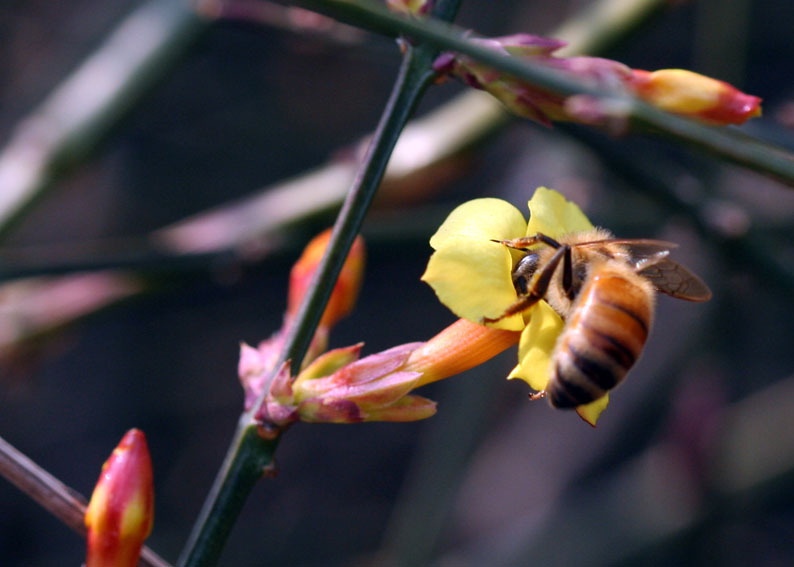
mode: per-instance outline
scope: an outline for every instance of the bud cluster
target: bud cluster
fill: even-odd
[[[522,58],[568,75],[587,86],[612,93],[632,95],[664,110],[714,125],[740,124],[761,114],[760,98],[746,94],[724,82],[689,71],[678,69],[668,69],[651,72],[636,70],[616,61],[595,57],[557,57],[553,53],[567,44],[563,41],[527,34],[518,34],[496,38],[476,38],[471,41],[507,56]],[[565,97],[533,85],[483,64],[465,55],[449,52],[439,55],[433,67],[441,76],[454,76],[471,87],[487,91],[498,99],[514,114],[548,125],[555,121],[567,121],[589,123],[604,121],[610,113],[608,109],[600,107],[587,97]]]

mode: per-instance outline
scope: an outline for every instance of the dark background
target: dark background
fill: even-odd
[[[430,252],[427,240],[446,212],[471,196],[501,196],[522,208],[536,186],[552,186],[580,203],[593,221],[621,235],[661,238],[682,243],[677,258],[704,276],[716,293],[713,302],[697,306],[660,297],[655,330],[640,362],[594,431],[574,415],[526,401],[527,385],[503,380],[515,361],[515,349],[472,371],[421,391],[439,403],[439,413],[428,421],[404,424],[296,425],[284,436],[277,453],[280,475],[257,486],[233,533],[220,564],[294,566],[377,565],[748,565],[783,565],[794,561],[794,411],[792,285],[773,265],[791,266],[794,193],[773,181],[651,137],[612,139],[577,128],[548,129],[516,120],[474,152],[455,182],[413,204],[381,205],[368,218],[368,269],[357,310],[333,330],[332,347],[366,341],[365,353],[429,338],[455,319],[419,279]],[[242,393],[235,376],[239,341],[258,342],[281,325],[289,266],[311,234],[332,223],[332,216],[308,220],[273,254],[257,262],[224,261],[150,271],[151,291],[61,330],[0,370],[0,435],[74,489],[89,496],[102,463],[128,427],[139,427],[147,434],[155,466],[157,514],[149,546],[174,562],[225,452],[241,408]],[[347,45],[271,27],[222,22],[211,28],[87,160],[61,179],[5,240],[3,247],[47,246],[139,235],[321,164],[370,131],[377,122],[399,62],[398,48],[388,39],[364,35]],[[765,117],[746,126],[747,131],[792,147],[792,131],[786,129],[786,108],[791,108],[794,4],[737,0],[682,3],[645,26],[608,55],[638,68],[686,67],[724,79],[764,99]],[[137,3],[125,1],[24,2],[0,1],[0,143]],[[19,566],[77,565],[84,559],[84,542],[6,482],[0,481],[0,563]],[[465,2],[457,22],[487,35],[548,31],[586,2]],[[432,90],[420,113],[459,92],[451,83]],[[695,194],[680,207],[670,199]]]

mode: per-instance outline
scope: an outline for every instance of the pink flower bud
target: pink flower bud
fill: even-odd
[[[407,394],[417,385],[421,373],[401,370],[410,354],[423,343],[409,343],[361,359],[357,359],[362,345],[329,351],[306,368],[293,383],[294,398],[301,421],[351,423],[365,421],[411,421],[428,417],[435,413],[435,403],[420,397]]]
[[[144,540],[152,532],[154,508],[153,476],[151,460],[144,434],[140,430],[130,429],[104,464],[85,514],[85,523],[88,530],[86,567],[136,567]]]

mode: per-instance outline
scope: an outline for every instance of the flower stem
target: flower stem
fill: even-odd
[[[794,159],[784,150],[729,128],[710,127],[663,111],[624,93],[612,92],[586,85],[546,66],[515,57],[507,57],[498,52],[469,41],[464,35],[464,30],[439,21],[410,19],[395,15],[374,3],[363,0],[299,0],[297,3],[344,21],[387,35],[400,33],[438,47],[467,55],[487,65],[561,96],[588,95],[597,99],[606,107],[613,108],[620,117],[630,119],[636,124],[705,150],[726,160],[759,172],[794,187]]]
[[[431,67],[434,58],[429,51],[421,47],[409,47],[400,70],[397,82],[364,158],[364,163],[346,197],[336,220],[326,253],[316,273],[311,287],[297,315],[297,324],[293,326],[287,340],[287,347],[283,360],[291,360],[293,376],[297,373],[304,356],[345,259],[355,237],[358,233],[384,173],[395,144],[421,96],[434,76]]]
[[[426,44],[414,46],[405,44],[406,50],[394,88],[365,156],[361,167],[342,205],[325,253],[287,337],[280,362],[273,367],[278,369],[283,361],[290,360],[295,375],[307,350],[345,260],[379,185],[396,142],[422,95],[433,79],[432,63],[437,55],[437,49]],[[248,495],[267,466],[272,466],[274,452],[281,432],[276,430],[268,438],[261,435],[253,416],[264,400],[260,399],[249,412],[242,415],[226,457],[178,563],[179,567],[195,567],[215,564]],[[435,15],[452,19],[460,0],[442,0],[436,4]],[[264,387],[263,399],[269,388]]]
[[[241,418],[223,464],[210,491],[186,545],[177,563],[179,567],[205,565],[215,565],[234,524],[248,496],[256,483],[273,463],[273,456],[279,437],[269,438],[261,435],[246,413]]]

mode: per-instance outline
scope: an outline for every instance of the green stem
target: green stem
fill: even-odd
[[[273,462],[273,457],[278,441],[278,436],[271,438],[263,437],[246,413],[241,418],[223,464],[210,491],[185,547],[177,563],[180,567],[216,564],[234,524],[251,490]]]
[[[428,49],[408,47],[408,52],[401,67],[397,81],[364,159],[364,165],[359,171],[343,203],[332,232],[327,250],[314,277],[310,290],[297,314],[297,324],[293,326],[287,339],[287,347],[283,360],[291,360],[292,375],[297,374],[304,357],[353,241],[358,233],[384,173],[393,149],[400,135],[422,94],[433,79],[431,65],[434,57]]]
[[[286,340],[280,361],[291,360],[293,376],[297,373],[340,271],[380,183],[396,142],[422,95],[433,79],[432,63],[437,55],[437,49],[426,45],[406,46],[406,51],[394,88],[363,161],[362,166],[347,195],[338,216],[326,251]],[[261,436],[254,417],[269,391],[269,382],[258,401],[241,417],[231,446],[178,563],[179,567],[197,567],[215,564],[248,495],[266,467],[271,464],[280,432],[266,439]],[[436,15],[452,18],[460,0],[443,0],[437,4]],[[280,362],[274,366],[274,373],[281,366]]]
[[[364,0],[298,0],[297,3],[344,21],[389,35],[400,33],[438,47],[467,55],[479,61],[540,88],[562,96],[581,94],[588,95],[600,100],[606,108],[617,108],[622,117],[633,119],[635,123],[660,132],[670,137],[699,147],[726,160],[774,178],[794,187],[794,159],[784,150],[762,142],[729,128],[710,127],[663,111],[623,93],[612,92],[584,84],[566,75],[537,63],[515,57],[510,57],[467,40],[462,29],[439,21],[408,19],[395,15],[378,5]]]

